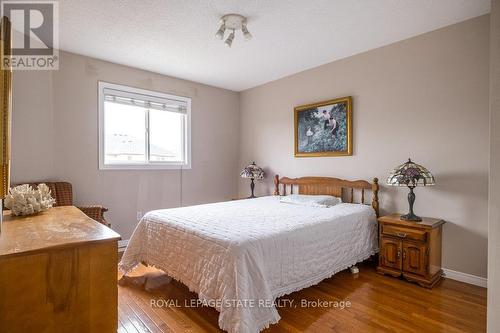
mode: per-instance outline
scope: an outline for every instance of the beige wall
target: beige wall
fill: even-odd
[[[489,198],[488,263],[488,332],[492,333],[496,332],[500,332],[500,318],[498,314],[500,313],[500,0],[493,0],[491,14],[491,34],[490,39],[491,43],[490,58],[490,167]]]
[[[374,177],[385,180],[390,170],[410,157],[431,170],[436,177],[437,187],[416,189],[416,212],[425,216],[441,217],[448,221],[444,228],[443,264],[445,268],[485,277],[487,271],[488,131],[489,15],[481,17],[309,70],[242,92],[240,97],[241,127],[241,151],[240,166],[254,160],[267,170],[268,176],[265,183],[257,183],[258,194],[272,194],[272,175],[276,173],[289,176],[335,176],[348,179],[370,179]],[[354,155],[350,157],[293,158],[293,110],[295,106],[348,95],[353,96]],[[381,192],[381,206],[384,213],[407,210],[406,189],[384,187]],[[241,180],[239,188],[241,194],[248,194],[248,182]]]
[[[52,73],[48,71],[14,71],[13,80],[13,101],[12,128],[12,175],[11,180],[13,184],[35,179],[51,179],[54,175],[54,147],[52,93]]]
[[[290,176],[319,175],[369,179],[376,176],[384,180],[391,169],[409,157],[429,168],[437,178],[437,187],[417,189],[416,212],[423,215],[442,217],[448,221],[444,233],[444,267],[480,276],[486,277],[488,176],[488,131],[489,15],[472,20],[309,70],[238,94],[225,90],[63,52],[61,56],[61,70],[53,72],[18,72],[14,73],[13,158],[12,178],[14,182],[47,179],[69,180],[74,184],[76,204],[102,203],[110,209],[108,215],[115,229],[127,239],[136,223],[136,214],[157,208],[179,206],[181,174],[178,170],[154,171],[99,171],[97,145],[97,81],[102,80],[193,97],[193,169],[183,171],[183,205],[230,199],[238,189],[238,168],[253,160],[266,167],[269,176],[265,182],[256,184],[258,194],[271,194],[271,175],[277,173]],[[347,95],[354,97],[354,155],[350,157],[293,159],[293,106]],[[384,187],[380,194],[383,212],[406,211],[406,190]],[[239,191],[242,196],[248,194],[248,183],[240,179]]]
[[[110,209],[107,215],[115,230],[125,239],[129,238],[137,222],[137,211],[145,212],[154,209],[180,206],[181,170],[147,170],[139,171],[117,170],[98,170],[98,115],[97,84],[99,80],[185,96],[192,98],[192,169],[182,171],[182,182],[183,204],[187,205],[226,200],[234,196],[237,191],[239,128],[238,93],[123,66],[69,53],[61,52],[60,70],[44,74],[37,72],[15,73],[13,132],[13,179],[20,181],[51,178],[70,181],[74,186],[76,204],[102,204]],[[52,139],[52,144],[44,145]]]

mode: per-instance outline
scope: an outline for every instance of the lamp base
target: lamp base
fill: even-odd
[[[255,198],[254,193],[254,189],[255,185],[254,182],[254,178],[251,178],[251,184],[250,182],[251,192],[251,196],[247,198],[249,199],[252,198]]]
[[[409,194],[408,195],[409,209],[409,213],[405,215],[401,215],[401,219],[403,220],[410,221],[418,222],[422,221],[422,218],[414,214],[413,207],[415,199],[415,195],[413,191],[415,186],[408,186],[410,190]]]
[[[422,218],[418,216],[411,212],[412,213],[410,213],[403,215],[400,216],[401,220],[411,221],[416,222],[421,222],[422,220]]]

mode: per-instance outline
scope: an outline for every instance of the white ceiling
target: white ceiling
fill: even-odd
[[[310,68],[401,40],[490,12],[490,0],[269,0],[64,0],[60,2],[60,49],[159,73],[238,91],[243,90]],[[239,32],[230,49],[214,37],[220,16],[229,13],[238,13],[248,17],[248,27],[254,38],[250,41],[245,41]]]

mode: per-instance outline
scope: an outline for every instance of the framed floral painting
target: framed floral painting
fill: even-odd
[[[347,156],[352,155],[352,98],[349,96],[322,102],[295,107],[294,111],[295,135],[295,157]]]

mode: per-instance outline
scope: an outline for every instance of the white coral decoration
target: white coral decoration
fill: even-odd
[[[38,185],[36,190],[27,184],[21,185],[10,189],[8,194],[5,199],[5,207],[11,210],[14,215],[18,216],[35,214],[39,212],[47,210],[52,207],[55,202],[51,195],[51,191],[46,184],[43,183]]]

